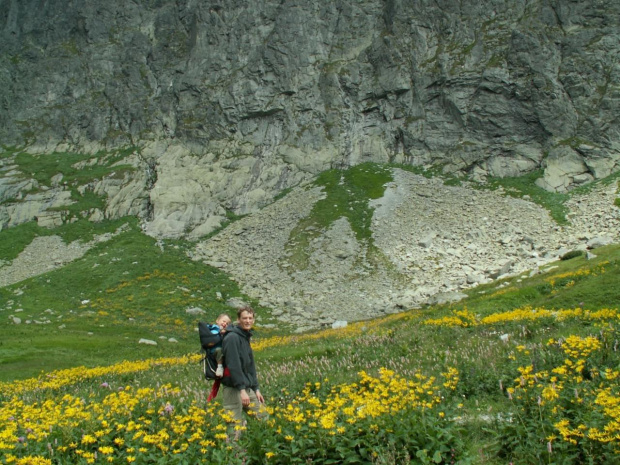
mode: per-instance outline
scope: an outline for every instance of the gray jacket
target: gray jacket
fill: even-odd
[[[240,390],[250,388],[256,391],[259,389],[254,358],[250,343],[252,332],[243,330],[236,325],[228,329],[226,336],[223,340],[222,348],[224,360],[224,363],[230,372],[230,376],[226,376],[222,378],[222,382],[225,386],[234,387]]]

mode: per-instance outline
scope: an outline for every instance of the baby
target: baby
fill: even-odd
[[[219,342],[210,349],[217,363],[217,368],[215,372],[215,377],[221,378],[224,373],[222,349],[222,340],[223,336],[226,332],[226,328],[232,323],[230,316],[226,314],[221,314],[216,318],[215,324],[209,325],[209,328],[212,334],[220,334],[220,338]]]

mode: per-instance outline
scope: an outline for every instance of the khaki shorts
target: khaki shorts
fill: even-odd
[[[223,386],[222,394],[223,406],[225,410],[229,411],[236,422],[241,423],[243,422],[243,411],[246,411],[249,415],[254,415],[259,419],[263,420],[268,418],[269,414],[266,410],[265,406],[258,401],[255,391],[249,388],[245,389],[250,398],[250,405],[246,407],[242,405],[240,392],[237,388],[225,386]]]

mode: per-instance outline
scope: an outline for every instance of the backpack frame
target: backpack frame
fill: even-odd
[[[216,380],[215,372],[217,368],[217,362],[214,354],[211,349],[223,340],[223,335],[220,333],[212,334],[211,329],[214,325],[209,324],[202,322],[198,323],[199,334],[201,345],[201,352],[203,356],[201,360],[201,365],[204,378],[208,380]]]

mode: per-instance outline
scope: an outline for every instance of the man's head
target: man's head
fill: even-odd
[[[249,331],[252,327],[254,323],[255,319],[255,311],[251,307],[247,306],[245,307],[239,308],[237,313],[238,317],[238,326],[245,331]]]
[[[228,314],[222,314],[217,317],[217,318],[215,322],[219,326],[221,331],[225,332],[227,327],[232,323],[232,321]]]

